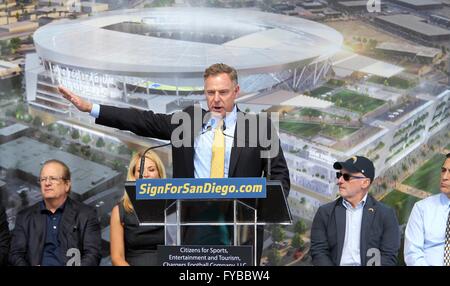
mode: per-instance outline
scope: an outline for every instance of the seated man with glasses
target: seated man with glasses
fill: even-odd
[[[58,266],[71,265],[94,266],[100,264],[101,254],[101,241],[100,228],[95,209],[69,198],[71,187],[71,177],[69,168],[63,162],[56,160],[49,160],[43,164],[38,181],[40,185],[43,200],[34,205],[23,210],[18,214],[12,236],[9,258],[9,264],[19,266]]]
[[[335,162],[333,167],[340,172],[336,173],[339,190],[340,198],[319,208],[314,218],[311,230],[311,253],[313,264],[321,266],[358,266],[381,265],[385,266],[396,265],[398,252],[400,247],[400,232],[395,210],[377,201],[368,193],[375,176],[375,169],[373,163],[367,158],[360,156],[355,156],[343,162]]]

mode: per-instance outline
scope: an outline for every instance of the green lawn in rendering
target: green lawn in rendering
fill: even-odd
[[[280,122],[280,129],[284,130],[289,133],[297,135],[301,137],[308,138],[312,137],[320,133],[338,139],[340,139],[358,130],[357,128],[350,128],[337,126],[327,125],[321,128],[320,124],[303,123],[295,122]]]
[[[312,118],[316,118],[321,116],[324,118],[326,117],[330,119],[337,119],[346,120],[346,117],[328,113],[320,111],[316,109],[310,108],[303,108],[296,113],[300,115],[300,116],[304,116]]]
[[[416,84],[414,81],[412,81],[398,77],[385,78],[377,76],[373,76],[368,79],[369,82],[385,85],[400,89],[408,89],[412,87]]]
[[[348,90],[343,90],[333,95],[331,98],[327,99],[331,101],[337,106],[348,109],[357,112],[361,114],[365,114],[377,108],[385,103],[385,101],[373,98]]]
[[[424,164],[413,174],[408,177],[403,183],[404,184],[426,191],[435,194],[440,192],[440,179],[441,167],[443,163],[444,159],[442,154],[436,154]]]
[[[340,87],[345,85],[345,81],[336,79],[330,79],[327,83],[328,85]]]
[[[385,103],[385,101],[374,98],[352,91],[345,89],[336,93],[336,94],[323,97],[321,95],[333,90],[333,89],[326,86],[322,86],[311,91],[310,96],[320,98],[335,103],[336,106],[348,109],[357,112],[361,114],[365,114],[377,108]]]
[[[320,95],[324,94],[333,90],[334,89],[324,86],[320,86],[322,87],[319,87],[311,91],[310,95],[314,97],[320,97]]]
[[[323,116],[326,114],[318,110],[310,108],[303,108],[297,113],[302,116],[315,117]]]
[[[338,139],[340,139],[344,137],[353,133],[359,129],[357,128],[352,128],[337,126],[327,125],[321,130],[322,134]]]
[[[401,192],[397,190],[393,190],[386,196],[382,200],[382,202],[394,208],[396,212],[398,220],[400,225],[408,223],[407,222],[410,214],[415,203],[421,199]]]
[[[284,130],[292,134],[298,135],[301,137],[305,137],[307,138],[312,137],[316,135],[320,132],[320,128],[321,129],[319,124],[300,123],[294,122],[280,122],[279,125],[280,129]]]

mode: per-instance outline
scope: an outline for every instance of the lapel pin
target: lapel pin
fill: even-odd
[[[374,209],[372,208],[367,209],[371,212],[374,212]]]

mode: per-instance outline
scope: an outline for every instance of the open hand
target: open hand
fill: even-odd
[[[77,109],[83,112],[91,112],[92,108],[92,103],[83,99],[72,92],[68,89],[62,86],[58,86],[58,90],[63,96],[65,98],[71,102]]]

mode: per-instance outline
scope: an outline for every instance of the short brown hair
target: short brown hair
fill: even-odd
[[[208,77],[213,76],[224,73],[228,75],[233,82],[237,85],[238,83],[238,79],[237,72],[234,68],[223,63],[217,63],[210,66],[205,70],[204,75],[204,79],[205,81]]]
[[[71,179],[71,175],[69,167],[63,162],[59,160],[53,159],[49,160],[48,160],[42,165],[41,172],[44,167],[45,166],[52,163],[59,164],[63,169],[63,179],[67,181],[70,181]]]

